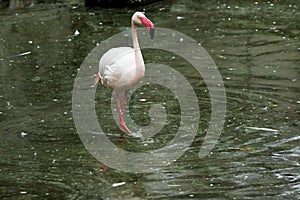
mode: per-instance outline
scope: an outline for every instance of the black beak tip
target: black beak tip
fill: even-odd
[[[154,28],[150,28],[150,37],[152,41],[154,38],[154,32],[155,34]]]

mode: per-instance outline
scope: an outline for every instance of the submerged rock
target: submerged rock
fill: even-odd
[[[11,9],[22,8],[27,7],[31,7],[38,2],[36,1],[38,0],[9,0],[9,8]]]

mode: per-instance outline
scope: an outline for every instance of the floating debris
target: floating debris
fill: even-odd
[[[76,36],[80,34],[81,33],[77,30],[75,30],[74,35]]]
[[[36,82],[36,81],[40,81],[42,79],[38,76],[37,76],[33,78],[32,77],[31,81]]]
[[[21,134],[20,132],[21,137],[24,137],[29,134],[22,131]]]
[[[125,184],[127,182],[118,182],[120,183],[116,183],[112,184],[112,187],[117,187]]]
[[[186,17],[178,16],[177,15],[177,20],[181,20],[185,18]]]
[[[253,127],[244,127],[247,129],[257,130],[264,131],[278,132],[279,130],[268,128]]]
[[[32,53],[33,52],[30,51],[26,52],[18,54],[11,56],[7,57],[9,58],[13,58],[27,55]]]

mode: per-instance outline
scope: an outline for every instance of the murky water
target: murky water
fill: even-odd
[[[107,167],[98,161],[86,150],[77,133],[72,116],[72,89],[80,65],[91,50],[102,41],[113,35],[125,30],[130,26],[128,21],[134,9],[98,9],[88,10],[79,5],[38,4],[30,8],[12,9],[1,8],[0,17],[0,58],[1,62],[0,97],[1,101],[0,114],[1,123],[0,166],[0,199],[299,199],[300,187],[299,111],[300,98],[299,91],[300,40],[300,5],[296,1],[242,2],[229,1],[225,3],[217,1],[202,2],[177,0],[157,3],[144,8],[148,17],[159,27],[169,28],[183,33],[199,42],[208,52],[216,63],[222,75],[225,85],[227,100],[227,113],[224,129],[213,151],[206,158],[199,159],[198,153],[210,121],[210,101],[206,86],[202,78],[185,62],[179,58],[174,60],[169,54],[157,51],[144,50],[145,62],[153,61],[170,65],[185,75],[193,87],[198,97],[201,116],[198,133],[193,143],[183,156],[169,166],[155,172],[139,174],[122,172]],[[125,136],[120,138],[120,132],[112,117],[110,103],[110,90],[98,85],[96,110],[98,116],[107,116],[101,122],[112,142],[124,149],[136,152],[158,148],[170,141],[179,124],[178,102],[162,88],[140,88],[130,100],[130,111],[134,120],[141,126],[149,123],[148,111],[151,103],[161,101],[165,103],[170,123],[161,133],[147,141],[143,141]],[[139,101],[147,91],[153,91],[147,94],[148,101]]]

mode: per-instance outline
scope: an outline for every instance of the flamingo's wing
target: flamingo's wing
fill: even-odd
[[[112,87],[115,87],[117,81],[119,86],[125,86],[130,80],[131,76],[134,76],[136,68],[135,59],[134,49],[130,47],[120,47],[118,48],[113,48],[108,51],[104,54],[100,60],[99,65],[99,72],[102,80],[104,80],[107,84],[108,85]],[[123,76],[122,80],[118,80]]]

